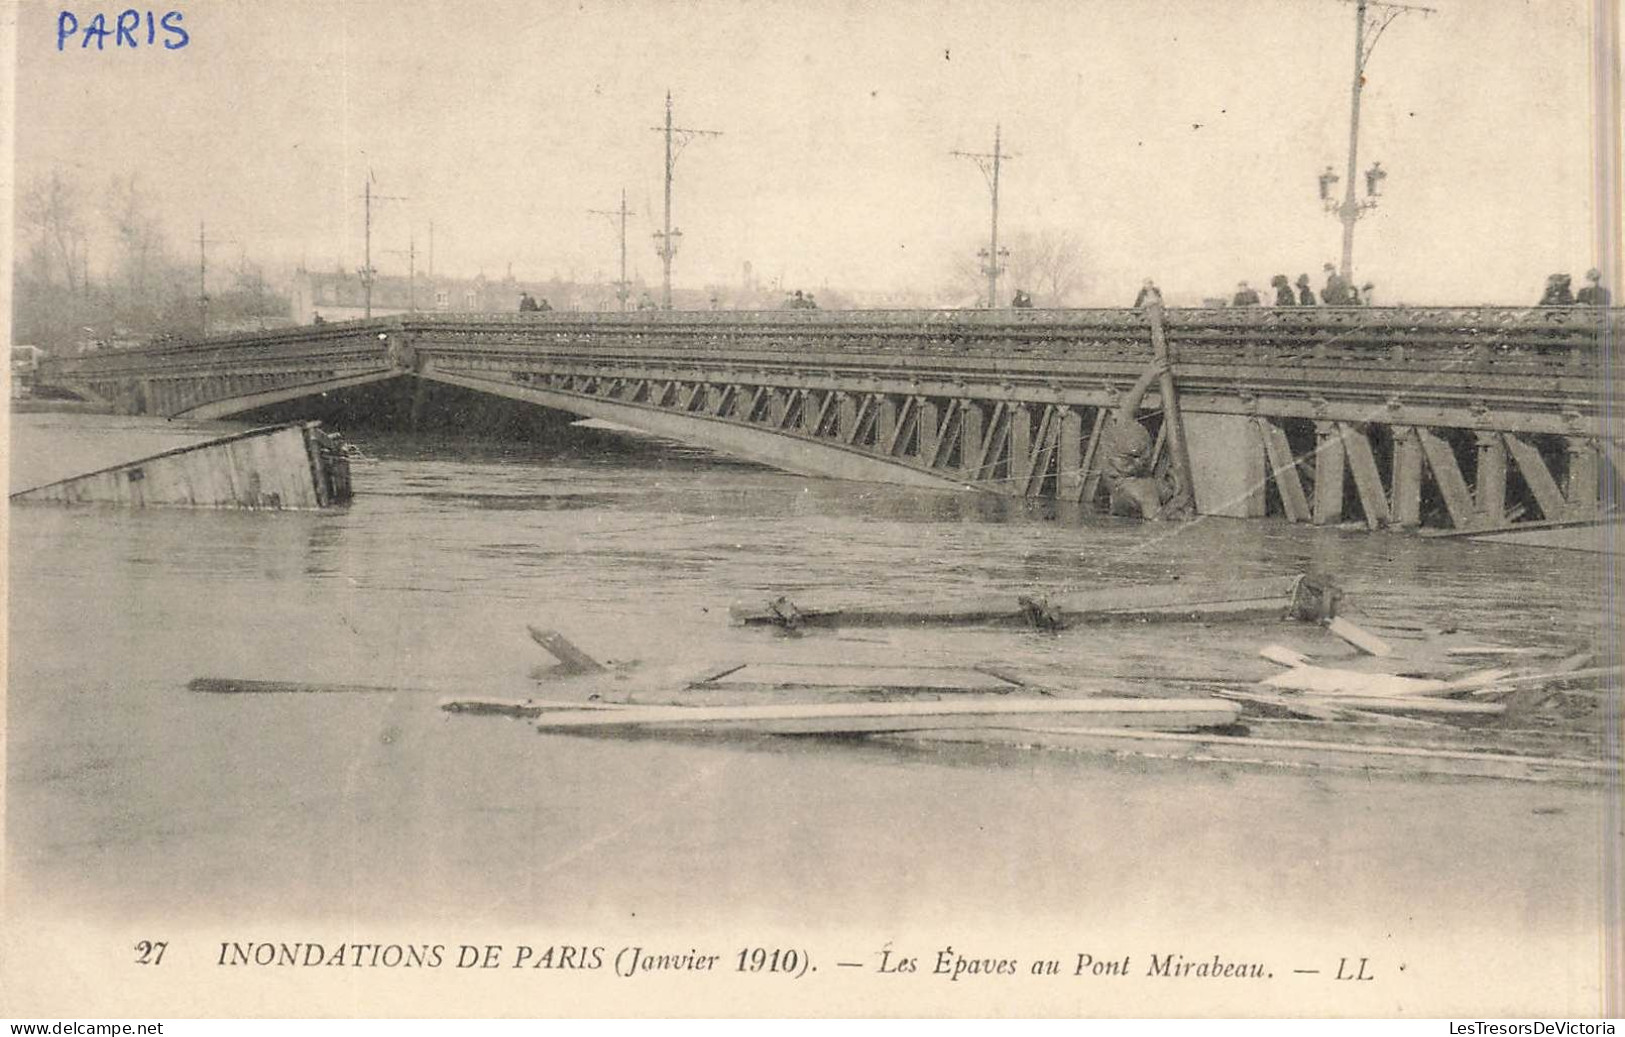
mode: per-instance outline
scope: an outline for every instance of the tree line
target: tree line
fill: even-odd
[[[118,344],[144,343],[155,339],[196,337],[204,332],[205,306],[198,259],[170,240],[137,176],[115,176],[95,194],[60,168],[26,182],[16,201],[16,258],[13,276],[13,343],[36,345],[58,355]],[[235,260],[211,265],[206,308],[209,327],[218,330],[290,318],[291,300],[268,284],[262,267],[241,254]],[[92,242],[111,254],[92,257]]]

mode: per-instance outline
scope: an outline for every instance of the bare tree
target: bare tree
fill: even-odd
[[[1037,305],[1044,307],[1062,307],[1074,304],[1077,296],[1088,284],[1088,255],[1080,236],[1068,228],[1045,227],[1035,231],[1027,229],[1018,230],[1008,238],[1010,254],[1006,260],[1012,291],[1017,288],[1031,290]]]
[[[119,245],[118,280],[123,298],[118,301],[123,309],[149,312],[162,306],[164,282],[169,281],[167,247],[159,222],[153,214],[135,175],[126,178],[114,177],[110,187],[106,215],[116,232]]]
[[[1038,307],[1062,307],[1075,304],[1076,298],[1088,284],[1088,254],[1079,235],[1070,229],[1046,227],[1038,230],[1018,229],[1007,237],[1007,254],[1000,256],[1005,268],[1001,283],[1008,288],[1009,296],[993,301],[995,307],[1009,306],[1017,290],[1029,291]],[[948,261],[947,270],[937,294],[938,302],[943,305],[960,306],[987,306],[985,256],[972,244],[955,251]]]
[[[59,170],[53,169],[49,176],[34,179],[25,190],[18,210],[23,232],[30,243],[34,274],[43,289],[59,285],[72,294],[80,294],[88,288],[86,234],[80,211],[80,193],[76,185],[62,176]]]

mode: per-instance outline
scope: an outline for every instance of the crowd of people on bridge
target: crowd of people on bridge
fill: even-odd
[[[537,299],[527,291],[522,291],[518,308],[520,312],[544,312],[552,310],[552,306],[546,298]]]
[[[1601,284],[1601,271],[1593,267],[1586,273],[1587,285],[1576,293],[1572,289],[1572,277],[1564,273],[1555,273],[1549,276],[1538,306],[1587,306],[1606,307],[1611,305],[1611,295],[1608,289]]]
[[[819,308],[811,292],[805,293],[801,290],[797,290],[791,295],[786,297],[783,308],[790,309],[815,309]]]

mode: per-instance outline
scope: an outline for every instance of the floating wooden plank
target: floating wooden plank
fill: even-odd
[[[1218,697],[1273,709],[1294,716],[1326,722],[1336,721],[1342,718],[1343,710],[1338,706],[1321,704],[1306,700],[1301,696],[1293,696],[1237,689],[1215,689],[1213,693]]]
[[[1315,701],[1344,709],[1374,712],[1412,712],[1436,714],[1492,715],[1506,712],[1503,703],[1431,697],[1424,695],[1399,695],[1395,696],[1375,695],[1342,695],[1334,697],[1322,697]]]
[[[1002,698],[921,702],[864,702],[702,707],[688,706],[635,706],[611,711],[593,710],[547,714],[538,719],[537,727],[542,733],[659,729],[738,730],[770,734],[866,733],[995,726],[1002,722],[1044,718],[1052,722],[1069,718],[1098,727],[1132,726],[1176,730],[1229,724],[1241,714],[1237,704],[1216,699],[1147,699],[1101,698],[1067,700]]]
[[[577,647],[561,634],[552,630],[543,630],[527,625],[531,638],[560,661],[552,672],[562,675],[598,673],[605,672],[606,668],[595,659]]]
[[[887,666],[777,662],[752,662],[730,668],[726,671],[691,682],[689,688],[755,688],[778,689],[825,688],[918,691],[1003,693],[1023,688],[1023,684],[976,668],[938,666]]]
[[[1202,733],[1192,734],[1122,729],[1029,726],[978,731],[924,731],[895,736],[898,740],[1006,745],[1198,763],[1302,768],[1314,772],[1329,770],[1379,773],[1397,775],[1427,774],[1537,782],[1600,784],[1619,780],[1619,761],[1519,755],[1502,752]]]
[[[1290,611],[1298,577],[1272,577],[1210,584],[1176,584],[1108,589],[1042,599],[1046,612],[1055,614],[1063,624],[1124,621],[1192,621],[1203,622],[1281,619]],[[801,626],[820,628],[863,626],[950,625],[1028,626],[1031,609],[1022,603],[1022,594],[908,607],[862,606],[818,608],[800,605],[792,606]],[[736,606],[729,611],[733,622],[744,626],[785,625],[783,607],[776,601],[764,607]]]
[[[1496,671],[1502,675],[1481,681],[1469,687],[1476,694],[1492,694],[1524,687],[1599,680],[1620,675],[1621,666],[1613,666],[1566,670],[1556,670],[1533,674],[1512,675],[1507,671]]]
[[[1326,695],[1359,695],[1383,697],[1388,696],[1422,695],[1447,689],[1450,683],[1444,680],[1411,678],[1392,674],[1367,672],[1305,665],[1295,667],[1261,681],[1261,686]]]
[[[1283,666],[1296,667],[1309,664],[1309,656],[1283,645],[1267,645],[1260,649],[1258,654],[1265,659]]]
[[[1326,623],[1327,630],[1369,656],[1386,657],[1392,655],[1392,649],[1379,638],[1341,617],[1334,617]]]
[[[1549,656],[1557,654],[1557,650],[1547,648],[1482,645],[1478,646],[1454,646],[1445,648],[1444,654],[1451,657],[1508,656]]]
[[[607,710],[625,708],[619,704],[570,701],[559,701],[527,699],[465,697],[441,699],[438,707],[445,712],[470,715],[489,715],[525,719],[532,719],[551,711]]]
[[[10,500],[17,503],[108,504],[135,507],[184,507],[268,510],[315,510],[340,504],[351,498],[349,462],[337,439],[320,431],[319,422],[300,422],[254,429],[184,447],[11,494]]]
[[[1483,670],[1450,679],[1420,678],[1400,675],[1303,665],[1259,682],[1263,686],[1327,696],[1362,695],[1378,696],[1451,695],[1486,687],[1509,676],[1510,670]]]
[[[188,682],[187,689],[194,692],[220,694],[390,694],[422,690],[394,686],[312,682],[299,682],[213,677],[198,677]]]

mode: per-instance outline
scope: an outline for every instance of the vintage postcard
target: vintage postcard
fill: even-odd
[[[7,2],[4,23],[8,379],[1,1015],[8,1018],[765,1016],[1596,1017],[1621,1013],[1620,679],[1614,567],[1623,450],[1612,352],[1621,322],[1619,9],[1611,0],[964,0],[167,2]]]

